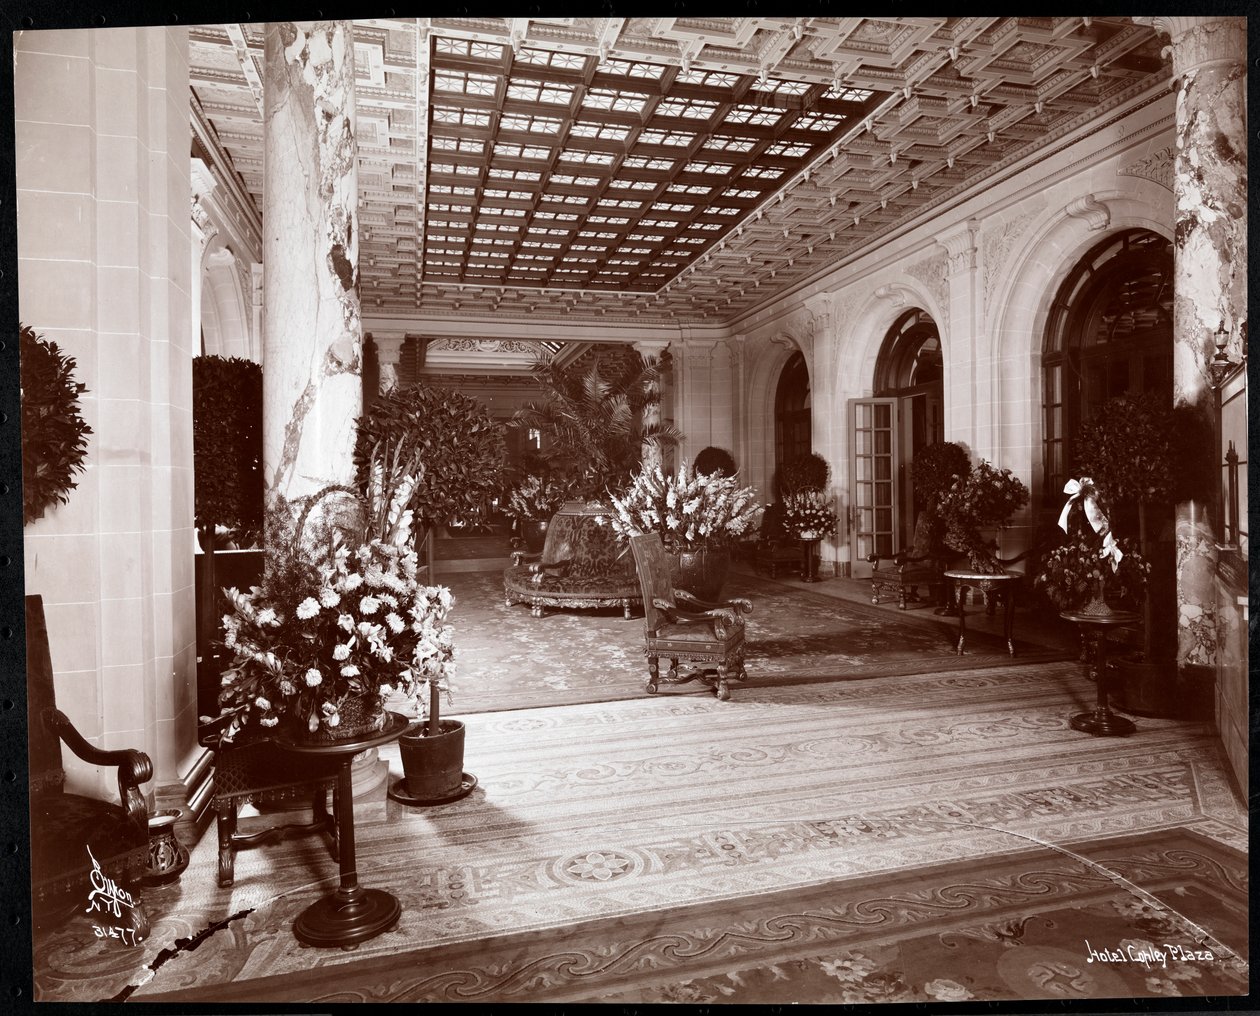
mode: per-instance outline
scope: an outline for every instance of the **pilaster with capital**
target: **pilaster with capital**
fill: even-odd
[[[843,412],[837,412],[835,371],[839,350],[841,324],[837,294],[821,292],[806,299],[805,304],[813,319],[812,340],[812,359],[810,372],[811,446],[828,461],[832,470],[832,493],[839,518],[835,537],[821,541],[820,551],[823,567],[829,569],[831,574],[837,574],[838,550],[847,540],[845,528],[844,491],[847,481],[847,456],[845,452],[845,432],[837,422],[844,418]]]
[[[379,371],[378,382],[378,390],[380,394],[386,394],[398,385],[398,368],[401,358],[401,351],[406,338],[406,333],[401,331],[393,332],[373,330],[372,340],[375,347]]]
[[[979,456],[992,457],[996,441],[992,420],[987,427],[978,407],[992,406],[994,397],[992,372],[987,366],[988,343],[984,331],[981,275],[979,269],[979,221],[973,218],[937,241],[945,255],[945,280],[948,302],[945,320],[937,322],[941,336],[946,420],[946,431],[952,440],[965,440]]]

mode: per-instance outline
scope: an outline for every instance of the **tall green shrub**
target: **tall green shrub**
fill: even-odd
[[[790,459],[781,466],[778,473],[778,487],[781,496],[810,491],[821,491],[825,489],[830,476],[830,467],[826,460],[815,451]]]
[[[20,360],[22,439],[23,503],[24,525],[40,519],[49,508],[68,502],[69,491],[77,487],[74,475],[82,470],[90,428],[82,418],[78,398],[87,388],[74,380],[75,360],[62,354],[55,343],[40,336],[30,327],[23,325],[20,329]]]
[[[418,479],[410,506],[421,530],[475,515],[501,487],[507,457],[502,424],[492,419],[481,402],[450,389],[421,383],[397,387],[378,398],[358,420],[354,458],[359,486],[366,490],[369,464],[374,448],[412,460]]]
[[[261,365],[247,359],[205,355],[193,359],[193,417],[194,495],[196,525],[203,530],[212,530],[217,525],[253,531],[262,529],[264,497],[262,462],[263,382]]]

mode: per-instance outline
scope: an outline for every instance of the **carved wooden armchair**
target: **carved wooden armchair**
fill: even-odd
[[[101,870],[95,880],[110,879],[134,898],[135,907],[120,906],[117,915],[102,908],[95,911],[98,925],[131,928],[138,940],[148,935],[148,921],[138,896],[138,884],[146,869],[149,851],[147,806],[139,786],[153,777],[150,756],[135,749],[102,750],[87,742],[56,704],[48,635],[41,595],[25,597],[31,814],[31,862],[34,918],[37,927],[48,928],[67,919],[74,911],[87,911],[96,866]],[[79,758],[93,766],[116,768],[120,803],[65,792],[61,748],[63,743]]]
[[[878,605],[882,596],[896,596],[899,609],[905,610],[909,602],[920,602],[918,589],[924,587],[931,602],[942,602],[946,593],[943,575],[947,561],[931,547],[930,526],[926,513],[921,513],[916,521],[914,536],[911,548],[886,558],[874,552],[866,558],[872,564],[871,585],[871,603]],[[881,568],[881,561],[887,562]]]
[[[647,692],[654,695],[660,682],[659,659],[664,656],[672,663],[664,680],[668,685],[698,680],[713,688],[719,701],[729,699],[728,680],[745,680],[745,624],[740,614],[752,612],[752,603],[739,597],[722,603],[708,603],[672,586],[672,562],[657,533],[631,537],[630,542],[638,572],[645,612],[645,652],[648,664]],[[689,670],[680,674],[679,662],[695,665]]]

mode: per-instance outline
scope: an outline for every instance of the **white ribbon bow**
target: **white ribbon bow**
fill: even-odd
[[[1113,571],[1117,569],[1124,555],[1110,529],[1109,521],[1099,506],[1093,493],[1094,487],[1092,479],[1088,477],[1082,477],[1080,481],[1073,479],[1068,481],[1063,492],[1069,496],[1058,520],[1058,526],[1068,533],[1068,517],[1072,502],[1081,497],[1086,517],[1094,532],[1103,534],[1103,544],[1099,554],[1100,558],[1110,558]]]
[[[1092,479],[1083,476],[1080,481],[1073,479],[1069,480],[1062,491],[1069,496],[1058,520],[1058,525],[1066,534],[1068,530],[1068,517],[1072,502],[1083,495],[1083,505],[1087,519],[1096,533],[1102,533],[1108,526],[1108,521],[1098,504],[1093,494],[1094,486]]]

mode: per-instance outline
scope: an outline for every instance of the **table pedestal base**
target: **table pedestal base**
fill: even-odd
[[[1127,736],[1136,732],[1136,725],[1131,721],[1108,710],[1096,709],[1091,711],[1072,715],[1069,721],[1071,728],[1097,736]]]
[[[355,945],[382,933],[397,923],[401,913],[401,905],[397,898],[384,890],[357,887],[353,890],[339,890],[313,903],[298,916],[294,925],[294,932],[299,941],[312,946],[326,947]]]

